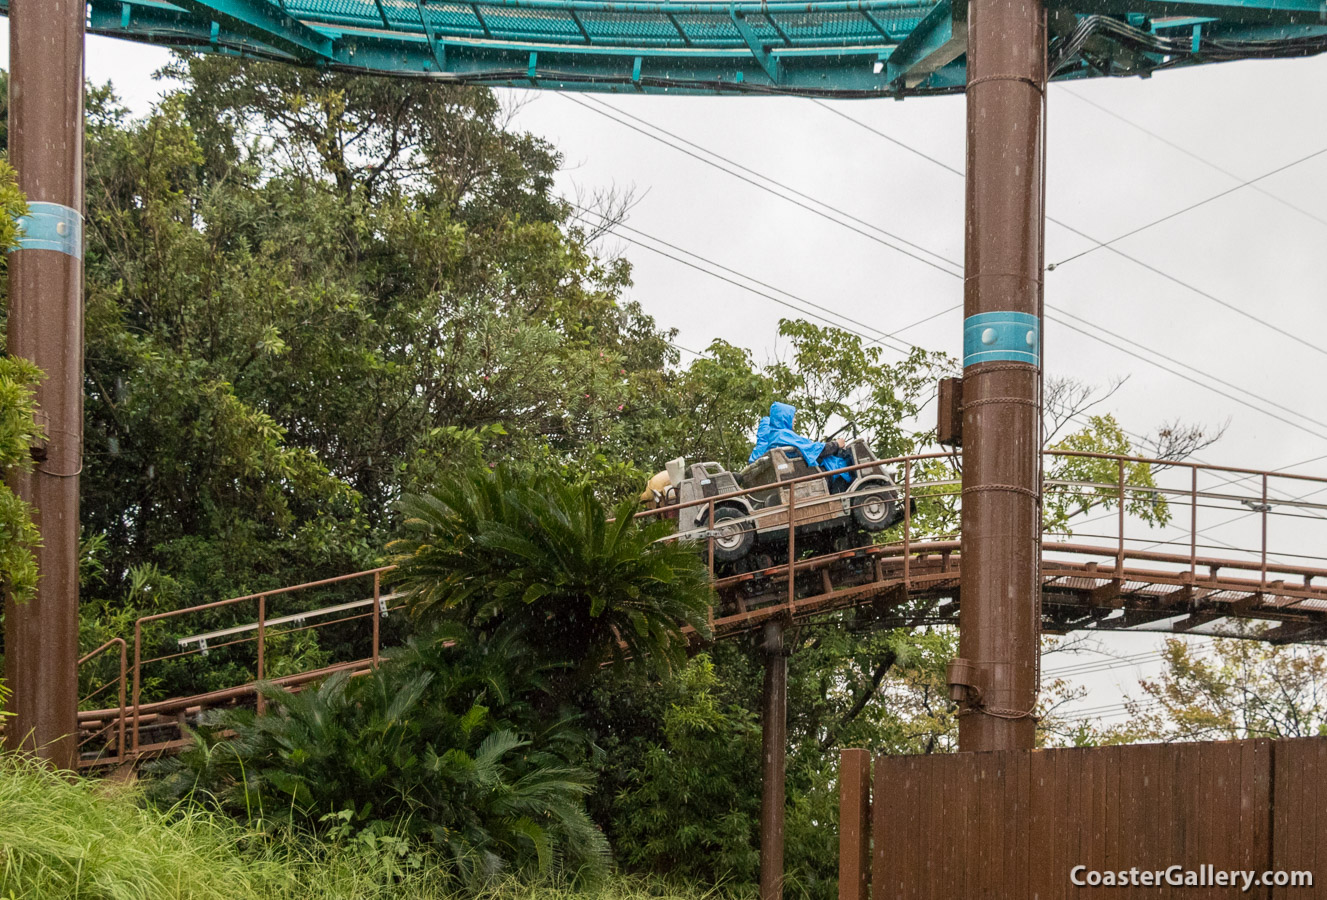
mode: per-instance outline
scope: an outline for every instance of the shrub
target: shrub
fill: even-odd
[[[633,769],[620,775],[622,787],[611,803],[613,841],[624,863],[646,870],[692,878],[731,880],[739,884],[753,882],[757,877],[761,741],[759,724],[754,715],[739,706],[725,704],[720,695],[720,684],[710,659],[702,654],[694,659],[670,687],[675,697],[663,714],[661,740],[647,744]]]
[[[515,646],[494,641],[478,645],[445,633],[413,641],[406,651],[365,677],[333,676],[316,688],[295,694],[270,686],[263,689],[272,706],[263,718],[244,710],[226,713],[195,733],[195,742],[177,758],[157,765],[153,796],[166,802],[187,798],[278,830],[303,829],[320,835],[372,841],[393,837],[433,848],[464,881],[474,884],[504,872],[557,873],[577,880],[602,872],[607,862],[607,844],[584,810],[591,775],[568,761],[579,752],[579,734],[564,720],[534,731],[519,692],[536,678]]]

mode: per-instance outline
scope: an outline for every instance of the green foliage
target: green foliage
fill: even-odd
[[[708,635],[707,615],[713,589],[694,546],[662,539],[672,531],[671,523],[637,521],[635,502],[624,502],[610,515],[590,486],[573,484],[551,475],[522,479],[504,467],[444,479],[431,493],[406,499],[408,537],[388,546],[398,570],[390,577],[401,586],[413,616],[422,622],[454,621],[480,633],[518,642],[542,660],[576,670],[583,681],[606,661],[633,660],[665,671],[680,661],[687,645],[684,626]]]
[[[34,388],[43,375],[33,364],[21,358],[0,356],[0,590],[21,602],[31,598],[35,590],[37,577],[36,563],[31,551],[41,538],[32,522],[29,506],[14,493],[7,482],[11,470],[27,471],[32,468],[31,445],[40,432],[35,420]],[[0,159],[0,267],[4,266],[5,251],[14,246],[18,236],[17,218],[27,212],[26,201],[18,189],[14,169]],[[0,326],[0,343],[4,338],[4,330]]]
[[[590,788],[590,774],[568,761],[580,748],[576,732],[563,720],[536,729],[520,698],[538,679],[515,646],[494,641],[474,646],[458,632],[417,640],[370,675],[351,679],[343,673],[299,694],[268,686],[269,715],[233,712],[196,732],[194,743],[177,758],[158,764],[153,792],[158,801],[186,799],[279,829],[294,828],[375,845],[396,839],[405,858],[419,845],[431,846],[466,883],[477,883],[504,872],[556,873],[577,878],[601,873],[608,855],[606,842],[585,813],[584,797]]]
[[[443,873],[436,856],[415,846],[404,852],[394,834],[373,840],[345,837],[313,840],[306,836],[274,835],[246,827],[190,804],[163,810],[144,804],[138,789],[111,781],[70,778],[25,760],[3,755],[0,759],[0,897],[82,900],[665,900],[713,900],[713,892],[615,876],[579,889],[560,881],[499,879],[479,889],[463,888]]]
[[[640,749],[637,765],[618,776],[624,784],[612,801],[611,827],[614,843],[624,863],[638,868],[703,880],[725,879],[740,883],[752,883],[758,871],[758,838],[761,738],[758,720],[750,711],[722,700],[719,680],[709,656],[702,654],[693,659],[668,689],[674,698],[663,712],[659,741]]]
[[[77,900],[288,900],[311,898],[362,900],[394,898],[440,898],[448,895],[421,872],[406,872],[351,845],[320,847],[288,841],[273,841],[194,807],[159,812],[139,805],[140,796],[132,788],[105,781],[73,780],[27,761],[5,755],[0,761],[0,894],[7,898],[69,898]]]
[[[1054,457],[1046,478],[1050,481],[1069,482],[1069,487],[1046,492],[1043,513],[1046,530],[1068,530],[1073,518],[1096,508],[1118,508],[1120,501],[1120,487],[1077,486],[1072,483],[1117,485],[1123,477],[1125,512],[1153,526],[1165,526],[1170,520],[1169,505],[1164,494],[1158,491],[1151,463],[1098,458],[1087,456]],[[1083,453],[1129,456],[1137,452],[1113,415],[1090,415],[1086,427],[1055,444],[1051,449]]]
[[[41,431],[35,422],[34,384],[42,376],[37,368],[24,359],[3,356],[0,360],[0,475],[14,470],[26,471],[32,468],[31,445]],[[0,589],[20,602],[30,599],[35,591],[38,572],[32,550],[40,541],[40,535],[32,521],[30,508],[6,483],[0,482]]]
[[[1094,730],[1094,741],[1104,743],[1309,737],[1327,735],[1327,651],[1315,644],[1270,644],[1257,638],[1269,625],[1245,625],[1243,638],[1215,638],[1208,644],[1194,644],[1178,638],[1167,638],[1162,653],[1162,672],[1155,678],[1141,679],[1142,697],[1128,702],[1129,722],[1120,726]]]
[[[674,356],[653,321],[619,296],[630,280],[626,263],[597,259],[551,189],[560,158],[544,141],[506,128],[505,113],[489,90],[363,77],[212,57],[180,59],[170,70],[180,85],[145,118],[130,118],[107,88],[88,93],[86,469],[82,480],[84,524],[99,546],[100,578],[85,589],[85,640],[107,635],[118,620],[367,568],[399,525],[398,499],[449,474],[494,461],[588,478],[622,496],[639,492],[635,424],[654,413],[664,367]],[[253,663],[231,652],[211,655],[208,671],[173,661],[152,667],[144,698],[233,685]],[[254,611],[237,607],[166,623],[144,636],[149,656],[169,653],[176,637],[249,621]],[[345,640],[319,634],[323,644],[291,648],[302,657],[348,658]],[[353,599],[324,592],[307,603]]]
[[[661,683],[604,677],[584,702],[593,740],[604,749],[599,790],[591,805],[623,864],[647,872],[671,872],[706,881],[722,881],[737,890],[754,890],[757,875],[762,745],[758,719],[764,655],[753,645],[725,642],[694,658],[683,671]],[[944,684],[944,669],[956,644],[952,630],[853,633],[844,619],[790,632],[787,800],[785,844],[786,889],[789,896],[828,900],[836,895],[836,760],[838,747],[863,746],[879,752],[942,752],[952,748],[954,720]]]
[[[945,354],[914,348],[906,357],[892,364],[884,362],[884,348],[867,344],[860,336],[836,328],[819,326],[800,320],[781,320],[779,334],[791,342],[791,360],[772,366],[769,371],[782,396],[799,408],[797,424],[801,432],[814,435],[825,431],[834,421],[855,423],[861,431],[870,436],[874,451],[882,458],[915,452],[927,435],[908,432],[903,424],[916,416],[927,401],[939,376],[953,374],[957,364]]]

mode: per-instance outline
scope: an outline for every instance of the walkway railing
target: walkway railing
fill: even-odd
[[[1327,478],[1099,453],[1047,451],[1042,504],[1050,520],[1043,544],[1043,595],[1063,605],[1063,627],[1136,627],[1189,616],[1172,630],[1187,630],[1226,616],[1280,620],[1284,636],[1327,634]],[[895,607],[917,597],[935,602],[934,621],[953,621],[960,563],[957,527],[962,506],[958,460],[946,453],[930,453],[862,463],[841,471],[892,479],[863,494],[826,494],[823,471],[642,512],[640,518],[668,517],[678,523],[674,538],[700,543],[718,595],[710,620],[717,639],[747,630],[774,615],[806,619],[888,596]],[[134,624],[132,663],[127,663],[125,641],[116,637],[83,658],[80,666],[117,645],[121,651],[119,707],[80,712],[86,764],[115,763],[180,747],[183,727],[207,709],[252,703],[262,712],[265,703],[257,685],[266,681],[293,689],[337,671],[368,672],[379,662],[384,618],[402,607],[402,595],[382,592],[388,566],[361,572],[140,617]],[[191,696],[143,701],[144,691],[169,666],[184,667],[201,689]],[[320,632],[354,651],[345,661],[289,653],[289,644],[302,632]],[[875,500],[893,504],[898,522],[872,536],[853,524],[854,504]],[[756,545],[742,563],[716,559],[716,544],[744,527],[757,532]],[[741,505],[741,514],[716,522],[717,513]],[[182,623],[199,623],[179,637]]]

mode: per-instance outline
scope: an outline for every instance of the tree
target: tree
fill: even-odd
[[[617,505],[612,517],[589,485],[568,483],[552,475],[521,479],[505,467],[443,480],[432,492],[406,499],[408,536],[388,546],[398,570],[391,577],[403,589],[410,612],[420,622],[454,621],[475,632],[519,641],[532,655],[576,672],[578,682],[589,678],[605,661],[631,661],[665,672],[682,660],[688,640],[682,629],[689,628],[706,638],[712,589],[696,548],[671,539],[672,522],[639,522],[633,500]]]
[[[1320,736],[1327,733],[1327,651],[1317,645],[1273,644],[1260,639],[1268,626],[1246,625],[1242,637],[1219,637],[1201,645],[1168,637],[1162,651],[1162,671],[1157,678],[1141,680],[1142,697],[1128,700],[1129,723],[1104,730],[1101,740],[1114,742],[1218,740]]]
[[[676,357],[651,319],[619,296],[630,275],[625,262],[597,259],[551,190],[558,157],[543,141],[508,129],[503,112],[489,90],[357,77],[215,58],[182,58],[171,70],[183,85],[143,119],[130,118],[107,88],[88,93],[87,412],[83,512],[98,573],[85,594],[85,635],[90,642],[140,615],[368,568],[400,523],[397,501],[447,473],[493,462],[590,478],[618,496],[639,491],[634,440],[662,388],[663,369]],[[159,664],[145,684],[145,698],[224,687],[251,669],[252,659],[227,667],[222,651],[203,674],[175,661]],[[254,610],[234,608],[180,620],[184,634],[250,621]],[[163,625],[152,634],[148,655],[161,655],[181,633]],[[298,651],[310,660],[329,650],[307,635]],[[329,590],[302,601],[312,605],[355,599]]]
[[[611,811],[604,816],[622,864],[669,876],[742,884],[754,882],[758,869],[761,734],[758,718],[750,711],[725,699],[713,662],[706,654],[699,654],[670,683],[654,688],[664,696],[656,741],[630,747],[628,760],[613,758]]]

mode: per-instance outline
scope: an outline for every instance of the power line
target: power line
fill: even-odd
[[[891,340],[907,349],[901,352],[909,352],[917,346],[895,338],[893,333],[887,332],[816,302],[798,296],[754,277],[712,260],[703,257],[689,250],[623,223],[613,223],[609,230],[617,236],[646,249],[653,249],[620,232],[624,230],[672,250],[703,261],[708,265],[764,288],[782,294],[808,306],[864,329],[871,331],[880,336],[877,340]],[[963,304],[958,304],[906,327],[910,328],[957,308]],[[577,204],[571,204],[585,212],[592,212]],[[869,339],[867,335],[855,332],[861,337]]]
[[[607,108],[603,109],[583,103],[579,99],[568,96],[567,99],[571,100],[582,106],[632,130],[651,138],[691,157],[703,162],[742,180],[752,184],[758,187],[797,205],[805,209],[815,212],[830,221],[860,233],[860,230],[837,220],[809,207],[804,204],[773,191],[764,185],[760,185],[736,173],[722,167],[710,160],[706,159],[667,140],[629,123],[618,117],[615,113],[622,112],[599,101],[595,102]],[[1216,388],[1198,381],[1190,376],[1184,374],[1161,364],[1155,361],[1131,352],[1126,349],[1103,338],[1099,335],[1091,331],[1088,331],[1059,319],[1052,320],[1097,341],[1113,348],[1119,350],[1144,361],[1185,380],[1211,391],[1225,398],[1242,405],[1252,410],[1269,416],[1282,422],[1305,431],[1315,437],[1325,440],[1324,436],[1304,427],[1303,425],[1296,421],[1287,419],[1261,407],[1257,406]],[[726,158],[695,143],[674,134],[658,126],[653,125],[640,118],[627,113],[621,114],[647,125],[663,134],[667,135],[675,140],[680,141],[703,152],[724,160],[735,167],[744,169],[746,171],[751,172],[759,177],[764,178],[778,184],[774,179],[770,179],[766,176],[761,175]],[[1119,340],[1123,340],[1172,363],[1200,372],[1200,374],[1206,374],[1173,358],[1168,355],[1144,346],[1131,339],[1116,335]],[[876,130],[854,118],[845,114],[833,111],[838,115],[862,127],[870,132],[879,136],[885,137],[884,133]],[[915,150],[915,148],[908,148],[918,155],[952,172],[961,173],[949,166],[920,151]],[[1246,389],[1237,387],[1236,389],[1254,398],[1260,402],[1273,406],[1277,406],[1284,409],[1286,407],[1280,407],[1280,405]],[[938,258],[943,260],[958,268],[960,264],[953,260],[950,260],[942,255],[931,251],[924,251]],[[952,277],[959,278],[963,276],[957,272],[941,269],[933,264],[925,260],[920,260],[935,268],[945,272]],[[1085,234],[1064,223],[1051,219],[1058,224],[1085,237],[1090,240],[1095,240],[1090,236]],[[1094,329],[1104,330],[1087,320],[1077,316],[1073,316],[1079,321],[1087,324]],[[655,248],[649,247],[638,242],[632,241],[632,242],[650,249],[659,254],[665,256],[669,256],[669,254],[659,251]],[[689,254],[695,257],[717,267],[723,268],[720,264],[714,263],[695,254]],[[886,139],[901,146],[907,146],[895,139],[886,137]],[[861,220],[855,220],[869,227],[880,229],[876,226],[874,226]],[[1127,257],[1127,254],[1123,254],[1115,248],[1108,247],[1111,251]],[[808,195],[802,194],[800,195],[806,197],[814,202],[821,203]],[[651,239],[666,245],[662,240],[645,235]],[[1299,413],[1292,410],[1293,414],[1302,418],[1308,418]],[[1060,313],[1060,310],[1056,307],[1052,307],[1048,305],[1048,309],[1052,309]],[[1327,353],[1319,348],[1315,347],[1313,348],[1319,352]],[[1163,272],[1161,272],[1166,278],[1174,278]],[[779,291],[789,296],[796,296],[784,291]],[[790,305],[779,301],[775,298],[769,298],[788,306]],[[1296,340],[1307,344],[1302,339],[1295,337]],[[683,260],[677,260],[684,264],[691,265]],[[787,190],[792,191],[792,189],[779,184]],[[1139,262],[1140,265],[1146,266],[1147,264]],[[1242,315],[1249,315],[1241,311],[1240,311]],[[808,303],[809,301],[802,300],[801,302]],[[1063,313],[1067,316],[1073,314]],[[700,268],[693,265],[692,268]],[[1268,327],[1276,327],[1269,324]],[[623,239],[630,240],[624,236]],[[1227,381],[1222,383],[1230,384]],[[679,251],[683,253],[689,251]],[[820,321],[825,321],[822,317]],[[812,101],[817,103],[820,101]],[[726,281],[729,279],[721,279]],[[780,290],[775,288],[771,289]],[[642,234],[641,232],[636,232]]]
[[[1078,93],[1060,84],[1058,91],[1092,107],[1211,169],[1238,181],[1242,176],[1141,125],[1117,112]],[[1282,205],[1320,224],[1327,226],[1327,219],[1297,205],[1262,187],[1255,186],[1254,190]]]
[[[618,224],[611,230],[621,239],[771,301],[804,315],[809,315],[833,327],[844,327],[825,316],[808,311],[775,296],[709,270],[695,263],[659,249],[640,240],[621,233],[616,229],[623,229],[708,265],[789,297],[799,303],[876,333],[882,339],[889,339],[908,348],[905,353],[916,347],[874,327],[763,281],[629,226]],[[1048,313],[1047,317],[1058,324],[1093,338],[1129,355],[1214,392],[1232,401],[1281,421],[1320,439],[1327,438],[1294,420],[1283,417],[1226,392],[1200,382],[1185,374],[1116,344],[1062,319]],[[1212,379],[1295,415],[1300,415],[1283,406],[1160,353],[1112,332],[1100,329],[1110,335]],[[914,327],[953,310],[955,306],[927,317],[900,330]],[[865,340],[871,340],[869,336],[854,328],[845,328]],[[1089,325],[1093,323],[1069,313],[1062,313]],[[1064,312],[1052,307],[1056,313]]]
[[[1257,316],[1213,294],[1136,257],[1122,251],[1067,223],[1048,214],[1047,220],[1066,230],[1108,250],[1113,253],[1175,284],[1320,354],[1327,355],[1327,350],[1298,335]],[[963,172],[851,116],[829,107],[821,101],[811,100],[815,103],[869,132],[911,152],[954,174],[962,176]]]
[[[1137,341],[1106,329],[1079,316],[1057,307],[1049,307],[1057,313],[1071,318],[1098,331],[1152,353],[1219,384],[1246,394],[1272,407],[1302,418],[1327,430],[1327,422],[1310,417],[1270,399],[1264,397],[1198,368],[1166,356],[1159,351],[1148,347]],[[1324,435],[1304,429],[1315,437],[1327,439]],[[1282,419],[1290,424],[1297,424],[1288,420]]]
[[[1130,237],[1224,197],[1327,153],[1327,148],[1323,148],[1296,160],[1278,167],[1270,171],[1178,210],[1135,228],[1116,237],[1079,252],[1047,267],[1047,271],[1052,271],[1070,262]]]
[[[705,354],[695,351],[671,341],[665,341],[669,346],[679,351],[684,352],[696,357],[700,357]]]
[[[751,293],[769,300],[803,315],[816,319],[832,327],[847,331],[866,340],[870,340],[869,336],[852,328],[845,328],[838,322],[818,313],[812,312],[780,298],[734,279],[705,268],[701,265],[653,246],[641,240],[619,232],[614,229],[612,233],[627,242]],[[713,264],[705,258],[686,250],[679,250],[706,264]],[[809,305],[814,305],[794,295],[787,294],[800,302]],[[650,240],[656,240],[647,235],[637,232]],[[658,242],[670,247],[662,241]],[[830,311],[832,315],[838,315]]]
[[[1218,388],[1203,384],[1179,371],[1105,339],[1071,323],[1052,315],[1048,311],[1046,318],[1074,331],[1094,339],[1126,354],[1202,387],[1227,399],[1300,430],[1318,439],[1327,439],[1324,435],[1317,433],[1298,422],[1284,417],[1249,402]],[[1164,359],[1179,364],[1173,358],[1157,353]],[[1266,401],[1257,395],[1244,391],[1258,399]]]
[[[869,132],[876,136],[928,161],[961,177],[965,176],[964,171],[949,165],[903,142],[884,132],[879,130],[860,120],[855,118],[820,100],[812,99],[811,102],[835,115],[840,117]]]
[[[589,97],[578,97],[563,93],[561,97],[621,125],[766,192],[937,270],[950,275],[956,274],[948,268],[863,230],[870,229],[953,266],[957,263],[872,223],[868,222],[784,184],[776,179],[754,170],[638,117],[597,100],[593,104],[585,102]],[[766,185],[724,167],[715,161],[676,145],[653,133],[618,117],[624,116],[717,159],[737,170],[766,181],[793,196],[787,196]],[[823,211],[800,201],[797,196],[831,211],[849,222],[837,219]]]

